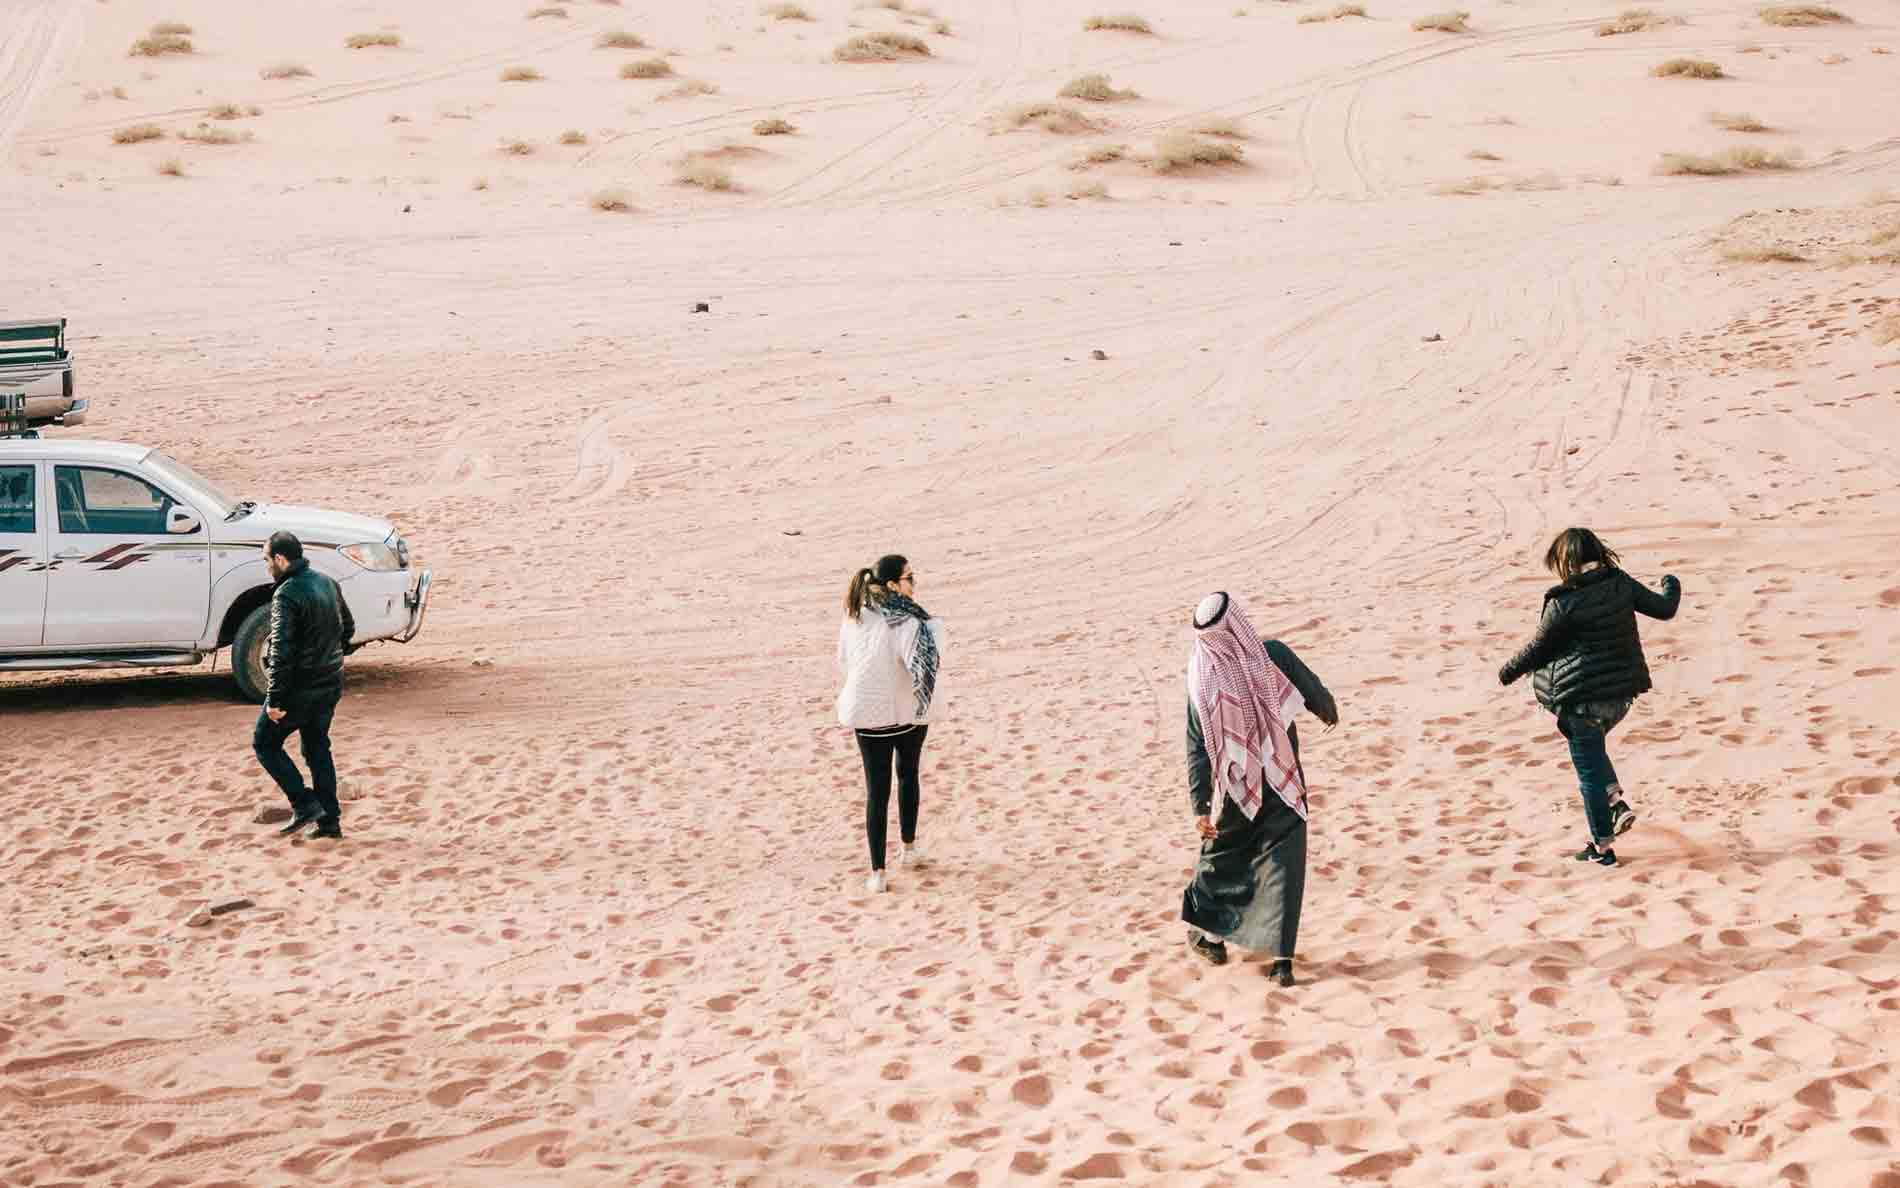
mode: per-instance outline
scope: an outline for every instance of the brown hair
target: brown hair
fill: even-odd
[[[868,603],[874,605],[881,599],[876,590],[895,582],[903,574],[908,562],[905,556],[892,554],[881,557],[874,566],[861,569],[851,579],[845,599],[845,608],[850,618],[858,620],[862,608]]]
[[[1572,582],[1588,565],[1599,563],[1609,568],[1619,568],[1620,560],[1618,554],[1606,545],[1589,529],[1572,527],[1558,534],[1549,546],[1544,561],[1546,567],[1564,583]]]

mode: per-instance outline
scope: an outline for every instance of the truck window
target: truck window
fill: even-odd
[[[61,534],[121,535],[165,535],[166,510],[175,502],[168,495],[142,480],[119,471],[87,467],[59,466],[54,474]]]
[[[0,533],[36,533],[34,466],[7,466],[0,468]]]

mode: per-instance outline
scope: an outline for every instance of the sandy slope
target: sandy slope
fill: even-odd
[[[885,11],[814,2],[815,23],[762,21],[748,4],[572,6],[564,19],[488,2],[405,11],[120,1],[5,8],[1,116],[24,111],[0,184],[13,305],[71,316],[103,435],[161,444],[247,493],[390,513],[438,572],[437,606],[422,640],[357,656],[338,730],[352,835],[342,849],[283,844],[249,819],[268,796],[222,674],[0,680],[5,962],[0,978],[0,1183],[564,1184],[1145,1183],[1898,1185],[1896,1079],[1900,608],[1896,350],[1868,332],[1900,309],[1893,264],[1731,264],[1711,241],[1784,242],[1819,262],[1900,220],[1867,195],[1900,177],[1892,14],[1857,2],[1851,26],[1775,30],[1741,7],[1693,9],[1682,27],[1598,39],[1595,12],[1535,2],[1477,10],[1470,37],[1411,32],[1420,5],[1305,26],[1282,4],[1152,6],[1157,37],[1079,32],[1085,5],[944,0],[949,37]],[[1211,972],[1186,958],[1176,912],[1192,850],[1179,747],[1186,608],[1211,586],[1236,588],[1335,688],[1347,723],[1308,751],[1318,806],[1300,989],[1270,992],[1252,963]],[[1535,618],[1546,538],[1571,521],[1603,529],[1642,577],[1683,576],[1685,615],[1646,632],[1659,686],[1618,736],[1617,763],[1645,816],[1614,873],[1576,867],[1581,812],[1550,720],[1491,674]],[[956,643],[928,756],[924,835],[936,861],[866,899],[855,753],[831,721],[830,648],[844,575],[889,547],[907,551]],[[1223,116],[1241,122],[1248,165],[1169,177],[1130,159],[1078,173],[1078,155]],[[1707,111],[1751,111],[1810,167],[1727,179],[1656,177],[1656,154],[1740,144]],[[1142,92],[1081,138],[1003,128],[1006,112],[1094,69]],[[633,28],[718,95],[663,100],[594,37]],[[851,67],[822,60],[852,22],[926,34],[932,62]],[[241,145],[178,143],[216,101],[259,106]],[[123,48],[157,19],[191,22],[198,54],[148,63]],[[675,185],[679,155],[728,145],[735,194]],[[1733,80],[1652,80],[1648,66],[1681,53],[1720,58]],[[210,895],[259,901],[205,931],[177,925]],[[1454,198],[1433,191],[1478,175],[1518,189]],[[148,119],[167,140],[115,147],[111,130]],[[402,49],[341,48],[395,18]],[[635,214],[587,209],[605,187],[625,189]],[[778,113],[801,132],[762,141],[750,124]],[[285,61],[314,77],[264,83],[257,69]],[[1095,179],[1109,201],[1061,197]]]

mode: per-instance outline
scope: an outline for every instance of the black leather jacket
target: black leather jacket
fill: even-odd
[[[356,627],[336,581],[310,568],[307,559],[297,559],[272,591],[271,633],[266,660],[269,682],[265,706],[284,709],[292,698],[341,692],[343,658]]]
[[[1660,595],[1617,568],[1603,567],[1586,572],[1546,593],[1542,617],[1534,638],[1499,670],[1500,681],[1506,685],[1534,671],[1534,692],[1541,705],[1555,713],[1584,701],[1634,698],[1652,688],[1635,617],[1637,612],[1665,621],[1677,614],[1681,594],[1680,583],[1673,575],[1664,578]]]

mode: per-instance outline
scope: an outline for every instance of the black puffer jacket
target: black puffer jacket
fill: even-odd
[[[292,698],[340,692],[344,654],[356,628],[336,581],[310,568],[307,559],[299,558],[273,589],[267,670],[269,678],[266,707],[287,708]]]
[[[1547,592],[1540,624],[1533,640],[1499,670],[1500,681],[1507,685],[1529,672],[1535,672],[1534,691],[1539,703],[1554,713],[1584,701],[1633,698],[1652,688],[1635,617],[1637,611],[1663,621],[1674,617],[1680,604],[1680,584],[1674,576],[1664,577],[1662,594],[1655,593],[1616,567],[1592,569]]]

